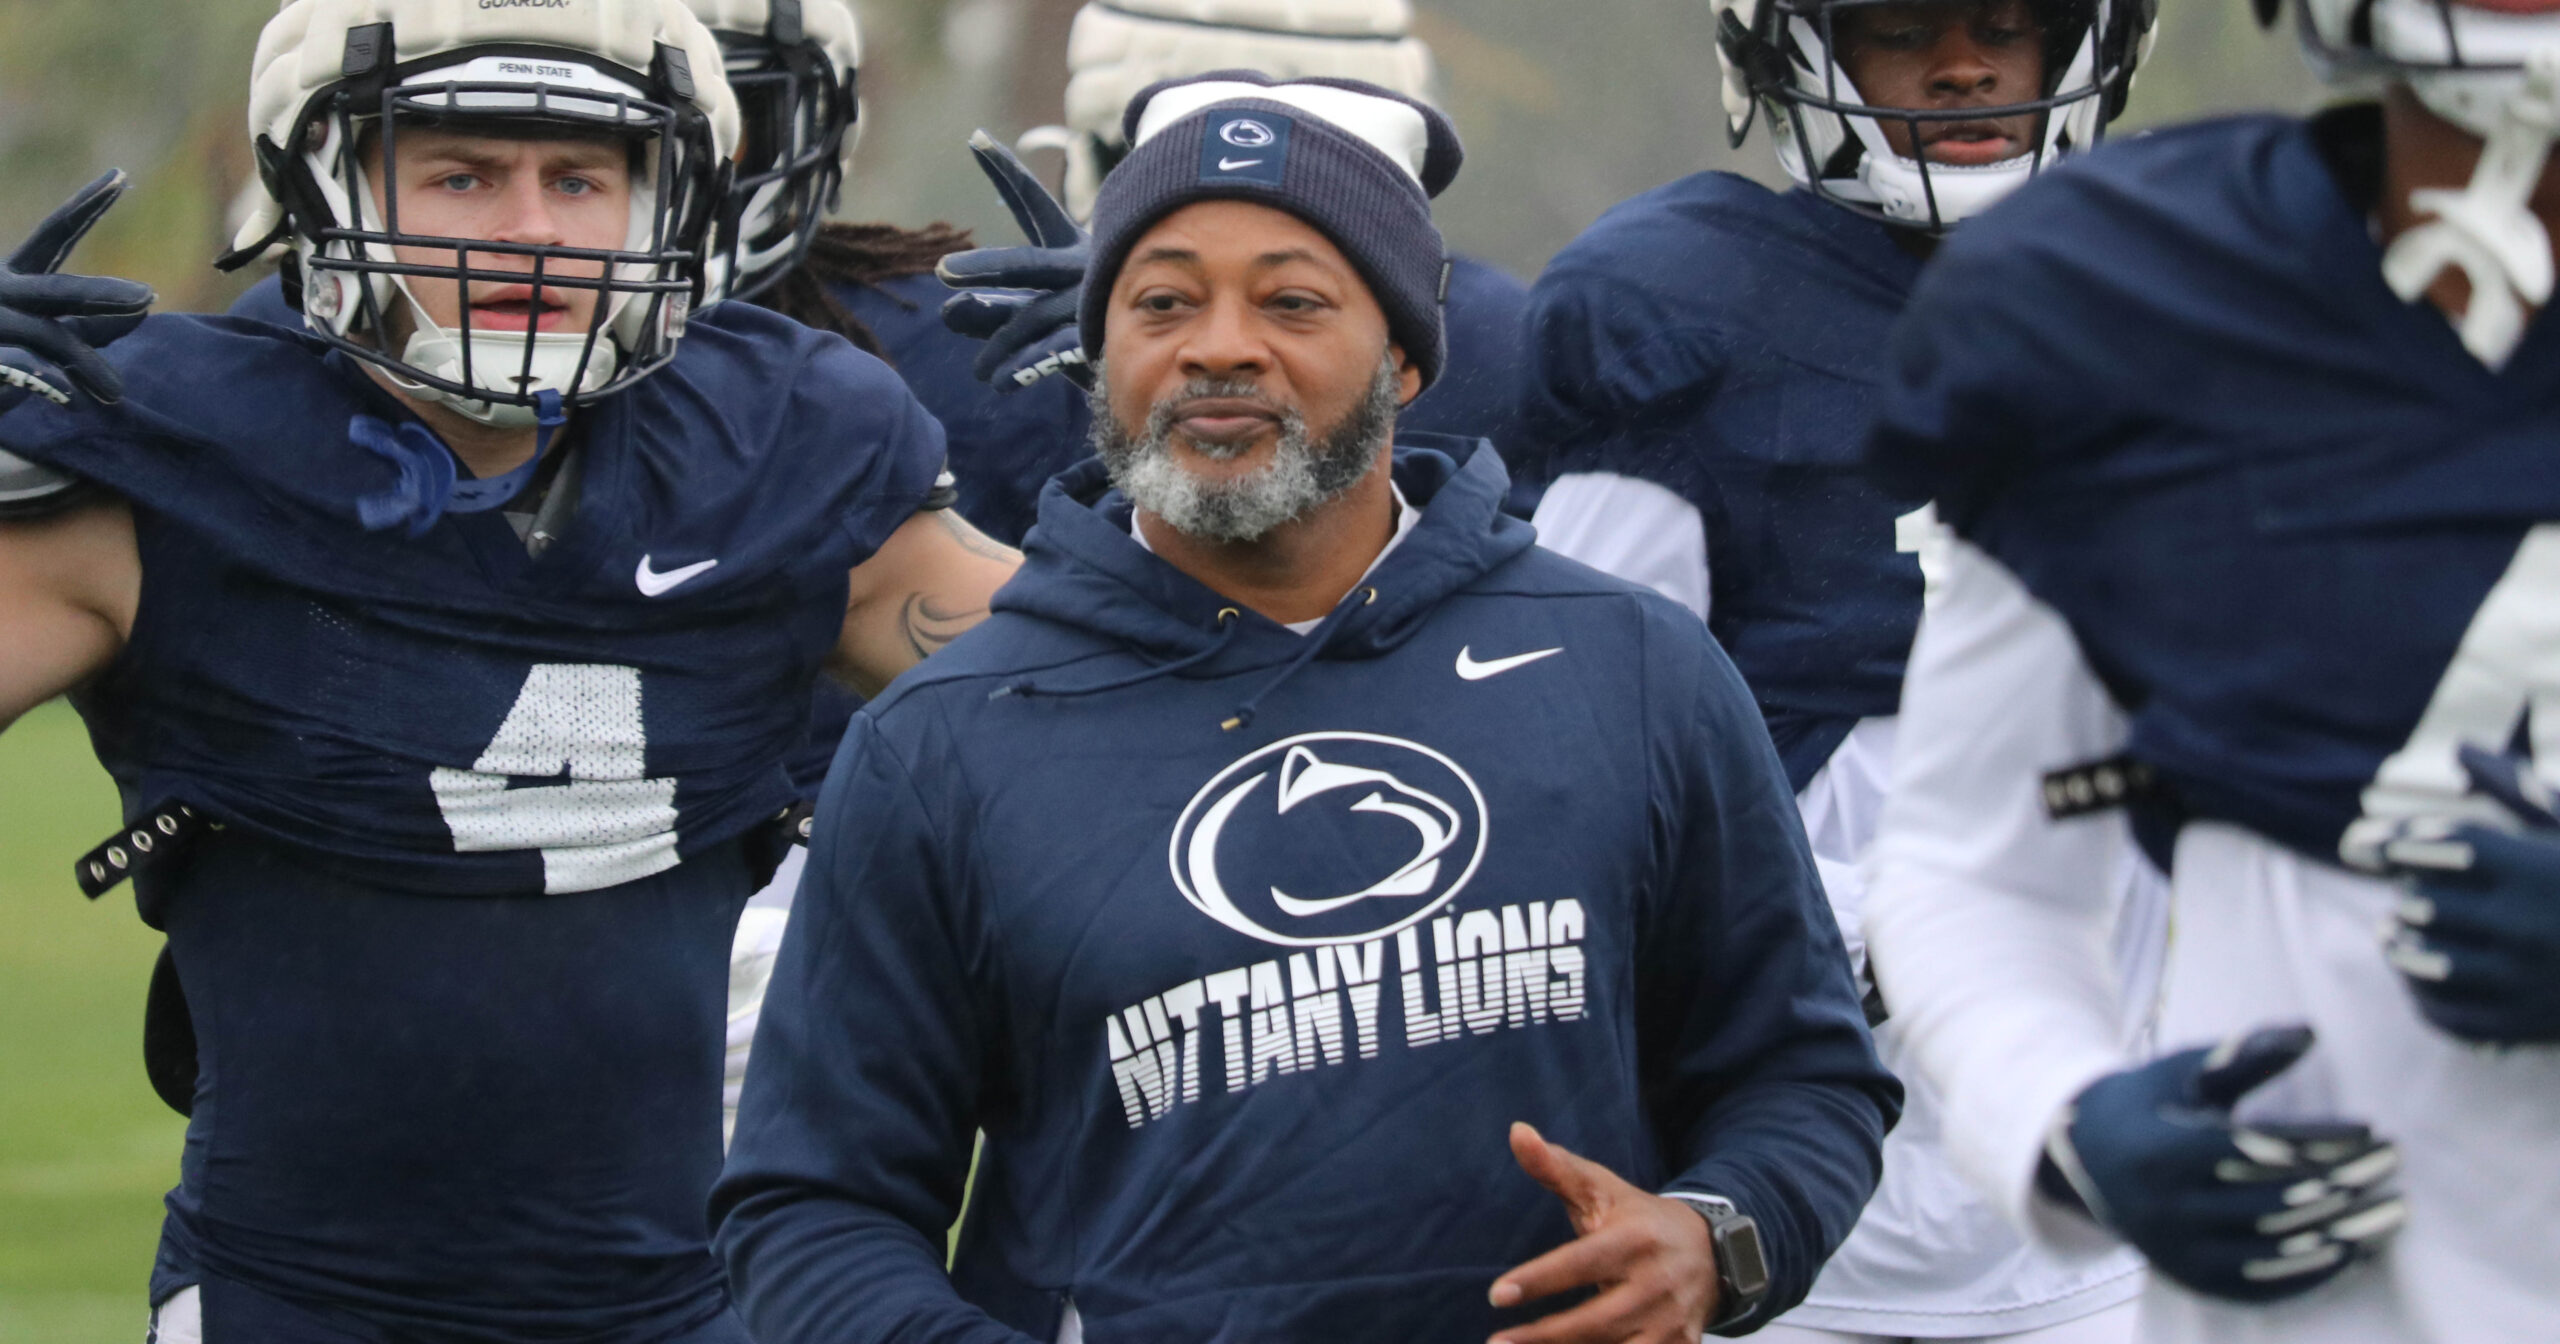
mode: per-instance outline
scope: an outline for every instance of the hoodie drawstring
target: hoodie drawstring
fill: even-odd
[[[1304,646],[1279,674],[1242,702],[1221,725],[1222,731],[1232,731],[1250,725],[1254,718],[1259,702],[1274,692],[1320,655],[1335,632],[1352,612],[1376,600],[1378,594],[1375,587],[1365,585],[1345,597],[1315,630],[1305,637]]]
[[[1242,628],[1240,608],[1229,606],[1220,609],[1216,616],[1218,636],[1210,645],[1193,654],[1128,675],[1085,686],[1058,687],[1039,684],[1026,678],[1001,685],[987,696],[990,701],[1008,696],[1046,695],[1061,698],[1082,697],[1135,686],[1177,673],[1206,661],[1224,651],[1234,634]]]

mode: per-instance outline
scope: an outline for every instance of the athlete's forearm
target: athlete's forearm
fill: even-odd
[[[831,671],[863,694],[876,695],[891,680],[975,626],[987,616],[993,594],[1019,568],[1020,554],[991,540],[950,510],[931,510],[908,520],[874,555],[852,573],[846,618]]]

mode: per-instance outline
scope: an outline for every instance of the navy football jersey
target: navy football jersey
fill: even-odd
[[[830,679],[821,678],[812,697],[809,727],[801,743],[786,757],[785,767],[801,797],[814,798],[847,722],[863,701],[857,694]],[[303,316],[285,303],[280,278],[271,275],[242,295],[227,312],[228,316],[249,318],[295,331],[303,330]]]
[[[499,894],[593,890],[666,869],[769,818],[794,796],[779,763],[803,738],[810,683],[839,637],[848,572],[918,508],[943,463],[940,430],[885,369],[838,339],[741,305],[698,322],[677,364],[573,420],[583,456],[575,525],[536,559],[496,513],[451,514],[421,537],[362,528],[354,501],[397,483],[396,467],[347,441],[353,417],[412,418],[350,361],[264,323],[158,316],[111,349],[129,384],[121,406],[70,413],[33,401],[0,418],[0,443],[108,486],[131,502],[149,592],[123,655],[80,699],[102,758],[136,809],[174,800],[417,890]]]
[[[923,504],[943,464],[940,430],[883,366],[835,338],[741,305],[698,317],[671,365],[570,421],[580,465],[574,515],[537,559],[500,513],[448,514],[418,536],[363,527],[355,501],[400,479],[395,465],[348,442],[355,417],[415,423],[367,374],[310,338],[251,320],[156,315],[108,351],[127,383],[121,406],[69,413],[32,400],[0,417],[0,443],[109,487],[130,502],[145,587],[127,647],[76,699],[131,815],[177,800],[224,824],[149,876],[143,912],[166,930],[202,1050],[181,1186],[171,1194],[154,1299],[194,1281],[226,1282],[364,1320],[406,1338],[662,1340],[726,1310],[701,1211],[720,1153],[720,1073],[729,936],[757,875],[739,839],[799,795],[782,762],[807,734],[812,682],[839,637],[850,571]]]
[[[1896,375],[1872,449],[1879,463],[1936,492],[1944,516],[2060,614],[2130,720],[2129,751],[2156,769],[2181,815],[2237,823],[2317,859],[2334,860],[2359,815],[2454,810],[2463,789],[2451,745],[2551,743],[2560,715],[2527,712],[2560,685],[2548,636],[2560,556],[2560,327],[2544,312],[2500,371],[2483,367],[2432,305],[2404,303],[2385,285],[2369,225],[2380,122],[2370,107],[2339,110],[2311,123],[2265,117],[2224,120],[2120,141],[2056,169],[1954,238],[1919,287],[1895,347]]]
[[[1893,326],[1921,266],[1882,227],[1798,189],[1780,195],[1734,174],[1702,172],[1616,206],[1553,260],[1531,293],[1521,416],[1551,475],[1609,472],[1668,488],[1699,510],[1708,543],[1709,624],[1751,686],[1794,785],[1801,790],[1861,718],[1894,714],[1923,595],[1917,557],[1899,549],[1898,522],[1928,497],[1879,484],[1860,457]]]

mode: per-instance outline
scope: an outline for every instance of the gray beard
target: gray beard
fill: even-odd
[[[1188,400],[1211,397],[1262,398],[1251,380],[1196,379],[1151,408],[1144,432],[1134,433],[1115,418],[1106,401],[1107,377],[1098,377],[1091,396],[1093,448],[1106,465],[1112,484],[1136,506],[1188,537],[1227,543],[1252,543],[1341,495],[1366,475],[1381,448],[1390,441],[1401,392],[1400,375],[1391,357],[1383,360],[1365,396],[1337,426],[1320,437],[1312,437],[1296,409],[1282,409],[1277,449],[1267,466],[1237,477],[1211,480],[1183,466],[1172,446],[1174,408]],[[1192,449],[1213,460],[1226,461],[1246,451],[1247,445],[1192,444]]]

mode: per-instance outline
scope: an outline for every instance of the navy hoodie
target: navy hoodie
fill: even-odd
[[[1405,435],[1394,468],[1419,523],[1314,633],[1302,636],[1225,600],[1140,547],[1097,461],[1051,484],[1023,571],[996,596],[996,614],[856,717],[821,798],[817,842],[767,1002],[714,1220],[742,1311],[763,1344],[1051,1340],[1070,1301],[1091,1341],[1339,1340],[1468,1341],[1567,1303],[1496,1313],[1485,1296],[1498,1274],[1572,1238],[1563,1208],[1515,1166],[1504,1136],[1517,1119],[1645,1188],[1723,1194],[1759,1220],[1774,1281],[1767,1314],[1795,1304],[1870,1196],[1900,1089],[1876,1061],[1783,774],[1748,692],[1694,615],[1661,598],[1534,547],[1531,529],[1498,513],[1508,478],[1481,443]],[[981,1128],[985,1143],[954,1265],[943,1266]]]

